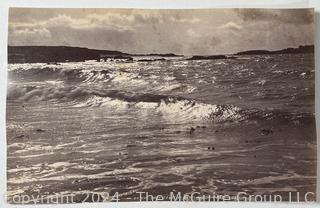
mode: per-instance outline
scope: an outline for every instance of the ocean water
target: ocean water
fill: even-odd
[[[9,64],[8,71],[7,117],[7,195],[9,203],[17,194],[51,196],[58,194],[75,194],[77,202],[87,201],[85,193],[118,193],[120,201],[139,201],[137,192],[168,196],[171,192],[175,193],[228,194],[235,197],[236,193],[282,195],[284,200],[289,200],[287,192],[315,192],[316,182],[316,141],[314,107],[314,54],[284,54],[282,55],[240,56],[236,59],[188,61],[182,58],[150,62],[90,62],[47,64],[42,63],[26,64]]]

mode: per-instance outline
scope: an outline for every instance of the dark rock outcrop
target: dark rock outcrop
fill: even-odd
[[[141,59],[137,61],[140,62],[147,62],[160,61],[164,61],[167,59],[161,58],[159,59]]]
[[[165,57],[183,57],[183,55],[179,55],[172,53],[161,54],[159,53],[151,53],[149,54],[131,54],[134,56],[150,56]]]
[[[191,56],[193,57],[186,59],[189,60],[210,60],[223,59],[227,59],[228,57],[224,55],[218,55],[206,56],[194,55],[196,56]]]
[[[100,60],[101,55],[113,57],[120,56],[127,56],[129,55],[118,51],[101,50],[91,49],[79,47],[57,46],[8,46],[8,63],[46,63],[69,62],[79,62],[87,60]]]

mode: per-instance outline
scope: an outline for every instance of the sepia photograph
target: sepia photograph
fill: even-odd
[[[13,204],[60,204],[94,202],[169,201],[211,202],[226,201],[267,202],[312,202],[316,200],[317,151],[315,109],[314,9],[261,9],[256,8],[210,9],[150,9],[68,8],[17,8],[9,8],[8,37],[7,96],[6,101],[7,179],[6,202]]]

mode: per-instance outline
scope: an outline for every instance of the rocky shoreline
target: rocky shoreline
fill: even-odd
[[[134,57],[154,57],[151,59],[147,58],[139,59],[136,61],[144,62],[159,61],[163,61],[168,60],[165,58],[182,58],[186,56],[181,55],[177,55],[172,53],[160,54],[134,54],[124,53],[119,51],[91,49],[80,47],[58,46],[8,46],[8,63],[46,63],[69,62],[83,62],[87,60],[108,61],[106,60],[117,61],[134,61]],[[240,52],[232,55],[195,55],[189,58],[185,58],[185,60],[206,60],[229,59],[235,59],[239,56],[244,55],[254,55],[277,54],[286,54],[291,53],[295,54],[300,53],[314,53],[314,45],[308,45],[306,46],[300,46],[297,48],[288,48],[280,50],[275,51],[261,50],[252,50]]]

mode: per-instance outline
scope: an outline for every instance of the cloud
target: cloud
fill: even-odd
[[[229,22],[225,24],[218,27],[220,29],[227,30],[238,31],[242,29],[242,26],[233,22]]]
[[[231,53],[243,50],[256,49],[278,49],[286,47],[295,47],[302,44],[313,44],[313,24],[313,15],[312,10],[298,10],[288,9],[284,10],[268,9],[228,9],[206,10],[151,10],[117,9],[51,9],[46,13],[47,9],[10,9],[9,30],[9,45],[58,45],[77,46],[100,49],[115,50],[131,53],[167,53],[171,52],[181,54],[212,54]]]
[[[35,35],[39,36],[39,35],[43,37],[51,37],[51,34],[49,30],[45,28],[24,28],[26,29],[18,30],[16,32],[17,34],[22,35]]]
[[[20,44],[26,41],[23,45],[60,45],[83,46],[94,48],[103,48],[113,50],[119,50],[127,52],[141,53],[141,51],[154,52],[158,52],[166,47],[168,49],[163,51],[179,52],[183,46],[179,41],[180,33],[173,30],[184,26],[184,25],[196,23],[200,20],[191,16],[169,15],[165,12],[158,11],[148,12],[140,12],[137,10],[129,10],[125,12],[111,12],[99,13],[93,12],[80,17],[76,17],[64,13],[58,14],[52,17],[40,21],[12,22],[9,23],[9,44],[14,45]],[[36,31],[47,31],[47,36],[42,35],[37,38]],[[27,31],[31,34],[26,35]],[[34,38],[31,37],[33,34]]]
[[[184,18],[178,18],[170,17],[170,19],[169,17],[170,21],[174,22],[183,23],[196,23],[200,22],[200,19],[198,18],[188,18],[190,19]]]
[[[129,18],[124,18],[119,15],[101,15],[91,14],[85,17],[81,18],[73,18],[64,14],[59,15],[43,21],[37,21],[25,23],[21,23],[17,22],[9,23],[9,27],[14,28],[44,28],[63,27],[67,27],[77,29],[84,29],[104,27],[105,28],[113,28],[119,30],[124,29],[128,29],[126,26],[132,25],[133,19]]]
[[[313,23],[314,21],[314,11],[311,9],[235,9],[235,12],[245,21],[263,21],[278,22],[294,24],[306,24]]]
[[[9,28],[9,44],[13,43],[12,42],[13,39],[14,41],[14,45],[25,45],[27,42],[30,46],[31,45],[38,42],[38,40],[44,40],[43,44],[41,45],[45,45],[47,44],[46,42],[52,38],[52,34],[51,33],[48,29],[44,28],[35,28],[31,27],[29,28],[23,28],[16,30],[13,32]]]

